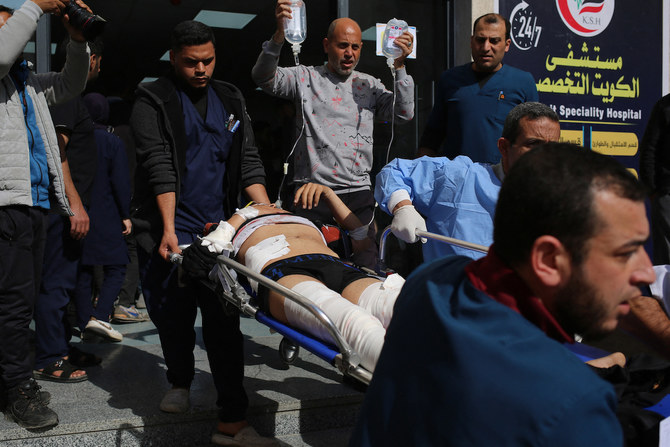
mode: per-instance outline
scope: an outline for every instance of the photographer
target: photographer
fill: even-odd
[[[29,344],[30,336],[29,324],[32,318],[36,294],[40,281],[45,239],[46,217],[49,210],[67,215],[73,215],[65,194],[71,183],[70,174],[63,171],[57,139],[47,106],[65,101],[79,94],[85,87],[89,63],[88,49],[82,33],[70,26],[68,14],[63,15],[63,22],[71,38],[67,51],[67,61],[61,73],[33,74],[20,55],[36,29],[39,18],[46,12],[61,15],[69,0],[32,0],[25,2],[15,13],[10,9],[0,5],[0,78],[0,112],[4,118],[0,122],[0,157],[14,162],[0,165],[0,253],[0,340],[0,391],[6,395],[6,414],[22,426],[31,429],[42,429],[58,424],[58,416],[47,406],[51,396],[42,391],[33,378]],[[83,2],[77,1],[78,6],[88,9]]]

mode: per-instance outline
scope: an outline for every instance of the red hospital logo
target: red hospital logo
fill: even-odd
[[[615,0],[586,1],[582,0],[555,0],[559,14],[565,25],[572,31],[579,36],[588,37],[596,36],[606,29],[612,19],[615,6]]]

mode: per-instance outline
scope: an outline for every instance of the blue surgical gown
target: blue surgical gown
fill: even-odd
[[[476,163],[466,156],[459,156],[451,160],[445,157],[423,157],[415,160],[395,159],[381,170],[376,179],[375,198],[384,211],[391,214],[388,208],[388,200],[393,192],[400,189],[407,191],[416,210],[425,217],[427,230],[430,232],[487,246],[492,245],[493,231],[493,218],[496,204],[501,185],[490,164]],[[423,247],[424,260],[428,261],[450,254],[459,254],[475,259],[482,257],[483,253],[433,240],[429,240]]]

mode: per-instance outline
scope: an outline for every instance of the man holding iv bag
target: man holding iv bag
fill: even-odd
[[[314,182],[330,187],[365,225],[373,222],[374,201],[370,178],[373,154],[373,129],[375,121],[409,122],[414,117],[414,81],[406,72],[404,61],[412,51],[413,37],[408,31],[395,38],[395,45],[403,51],[394,61],[394,93],[386,89],[380,80],[355,70],[362,48],[361,28],[354,20],[347,18],[336,19],[330,25],[322,44],[328,60],[324,65],[312,66],[278,67],[278,60],[285,37],[285,21],[293,18],[291,0],[278,0],[275,11],[277,27],[271,39],[263,43],[262,51],[252,71],[252,76],[259,88],[272,95],[291,100],[296,104],[296,141],[286,161],[285,174],[289,162],[293,165],[293,185],[295,189],[308,182]],[[328,223],[332,218],[327,207],[322,205],[311,209],[294,209],[298,215]],[[359,264],[374,267],[374,249],[353,260]],[[374,229],[369,232],[374,237]]]

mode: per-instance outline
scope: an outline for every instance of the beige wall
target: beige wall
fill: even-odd
[[[460,65],[471,61],[470,40],[472,33],[472,25],[475,19],[484,14],[494,11],[494,0],[459,0],[455,5],[455,24],[454,61],[455,65]]]

